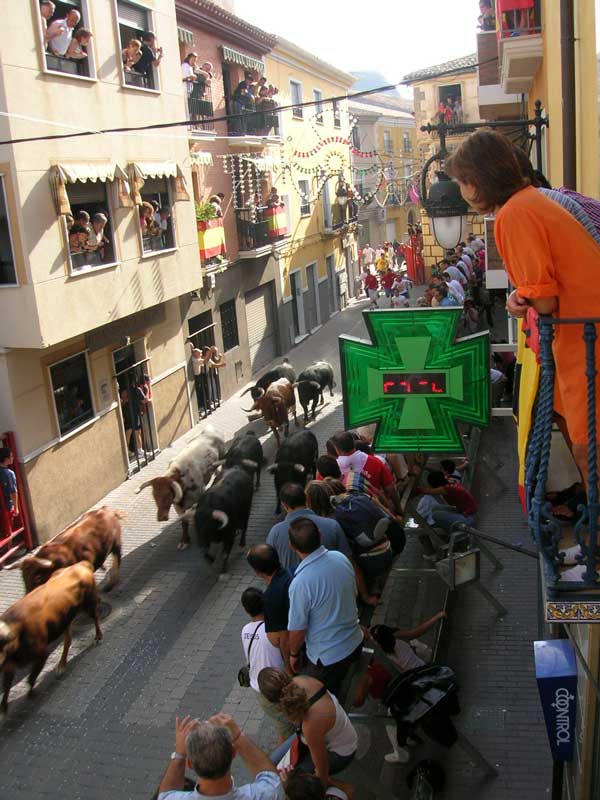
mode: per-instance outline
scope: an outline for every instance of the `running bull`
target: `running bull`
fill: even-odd
[[[256,476],[256,489],[259,489],[261,473],[264,462],[264,455],[262,446],[254,431],[248,431],[234,439],[227,452],[224,460],[218,462],[218,466],[223,466],[228,469],[238,466],[246,470],[252,477]]]
[[[296,375],[292,365],[287,359],[283,359],[282,364],[277,366],[267,372],[258,379],[254,386],[248,388],[240,395],[243,396],[250,391],[253,400],[257,400],[268,387],[274,382],[282,378],[286,378],[293,384],[296,379]]]
[[[273,474],[277,499],[276,515],[280,512],[281,508],[279,496],[281,488],[285,483],[292,482],[305,486],[309,472],[314,477],[316,473],[316,465],[319,450],[317,438],[310,430],[301,430],[292,434],[279,448],[275,457],[275,463],[266,469]]]
[[[98,599],[93,566],[90,562],[83,561],[53,573],[47,582],[34,589],[19,600],[0,616],[0,668],[4,676],[4,692],[0,708],[1,713],[7,712],[9,694],[16,669],[31,664],[31,669],[28,680],[30,687],[29,696],[33,694],[35,683],[48,658],[50,643],[64,635],[63,652],[56,670],[59,674],[64,670],[71,641],[70,624],[81,609],[95,621],[96,643],[102,639],[98,616]]]
[[[260,395],[254,402],[252,408],[244,411],[249,413],[255,410],[259,410],[268,426],[272,429],[279,447],[280,443],[279,428],[283,426],[285,436],[289,435],[289,411],[293,412],[294,420],[297,426],[295,392],[292,384],[287,378],[282,378],[272,383],[266,390],[259,389]]]
[[[308,408],[312,401],[312,409],[311,414],[313,421],[315,418],[317,405],[320,397],[321,405],[324,401],[323,392],[325,388],[329,388],[330,396],[333,396],[333,389],[335,385],[333,367],[328,363],[323,361],[319,361],[303,370],[298,377],[296,385],[299,401],[304,411],[304,417],[305,425],[309,420],[309,413]]]

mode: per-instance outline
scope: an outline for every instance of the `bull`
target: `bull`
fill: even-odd
[[[93,566],[90,562],[82,561],[53,573],[47,582],[34,589],[19,600],[0,616],[0,667],[4,676],[4,692],[0,708],[1,713],[7,712],[9,694],[16,669],[32,664],[28,680],[30,687],[29,696],[33,696],[35,683],[47,660],[51,642],[64,635],[63,651],[57,669],[59,674],[64,671],[71,642],[70,625],[77,613],[82,610],[94,620],[96,633],[95,640],[99,642],[103,635],[99,625],[98,610],[98,598]]]
[[[222,476],[202,495],[195,509],[194,518],[198,544],[209,562],[215,561],[210,552],[210,544],[222,542],[223,546],[223,559],[221,573],[227,572],[228,561],[237,531],[241,531],[240,546],[245,546],[246,534],[251,508],[253,493],[253,478],[241,467],[236,466],[223,472]]]
[[[335,385],[333,368],[328,362],[320,361],[308,367],[299,374],[296,385],[299,400],[304,412],[304,419],[305,425],[309,420],[309,413],[308,408],[312,401],[312,408],[311,415],[313,420],[315,419],[317,406],[319,399],[322,405],[324,402],[323,392],[325,388],[329,388],[330,396],[333,396],[333,389]]]
[[[256,489],[259,489],[261,473],[264,462],[263,448],[259,440],[254,431],[249,431],[234,439],[227,452],[224,460],[218,463],[228,469],[238,466],[246,470],[252,477],[256,476]]]
[[[20,568],[25,586],[25,591],[29,592],[47,581],[53,573],[60,569],[82,561],[89,561],[96,570],[102,567],[109,554],[113,556],[106,591],[112,589],[118,581],[121,560],[122,540],[122,530],[121,521],[124,516],[121,512],[112,510],[104,506],[81,515],[77,521],[39,548],[35,554],[28,555],[7,567],[8,570]]]
[[[136,491],[136,495],[147,487],[151,486],[157,509],[157,521],[163,522],[168,520],[171,506],[173,506],[182,523],[182,536],[176,548],[181,550],[187,548],[190,542],[189,529],[189,522],[184,513],[197,503],[206,488],[218,465],[225,455],[225,445],[223,437],[210,426],[206,426],[199,436],[195,437],[170,463],[166,474],[144,482]]]
[[[293,384],[296,379],[296,374],[290,362],[284,358],[282,364],[275,367],[267,372],[257,380],[254,386],[249,387],[242,393],[241,397],[250,392],[253,400],[257,400],[268,387],[274,382],[282,378],[286,378]]]
[[[289,411],[293,412],[295,424],[298,425],[296,410],[295,391],[292,383],[287,378],[282,378],[272,383],[266,390],[260,390],[261,394],[254,402],[252,409],[245,410],[247,414],[259,409],[266,424],[270,427],[274,434],[279,448],[280,443],[279,428],[283,426],[285,437],[289,435]]]
[[[317,438],[310,430],[301,430],[292,434],[279,448],[275,457],[275,463],[266,469],[273,475],[277,499],[276,514],[280,514],[281,506],[279,497],[281,488],[285,483],[292,482],[305,486],[309,473],[314,477],[317,471],[316,466],[319,451]]]

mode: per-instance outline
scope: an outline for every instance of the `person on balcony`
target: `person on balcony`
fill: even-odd
[[[72,9],[67,12],[64,19],[58,19],[53,21],[48,28],[45,39],[48,43],[51,53],[57,56],[65,57],[72,40],[75,27],[79,24],[81,17],[79,11]]]
[[[246,99],[248,91],[252,84],[252,77],[250,73],[246,73],[244,79],[239,82],[232,95],[233,111],[234,116],[231,122],[232,126],[232,132],[236,135],[243,135],[247,130],[245,115],[246,111]]]
[[[564,208],[535,189],[524,175],[510,141],[499,133],[481,130],[473,134],[463,142],[446,163],[447,172],[458,181],[463,197],[478,214],[496,214],[495,235],[497,247],[515,289],[508,298],[507,309],[512,316],[523,318],[532,306],[539,314],[567,318],[596,318],[600,307],[600,285],[597,279],[600,268],[600,249],[590,234]],[[554,331],[553,350],[556,369],[554,408],[577,465],[585,481],[588,477],[588,451],[586,357],[581,325],[556,325]],[[596,416],[600,403],[600,376],[596,377]],[[596,364],[600,363],[600,345],[596,343]]]
[[[480,14],[478,20],[480,29],[483,31],[495,31],[496,27],[496,21],[495,12],[493,7],[492,0],[480,0],[479,4]]]
[[[122,58],[125,72],[132,72],[135,64],[140,60],[142,53],[142,41],[133,38],[129,40],[127,47],[122,50]]]
[[[163,57],[163,48],[158,46],[155,34],[151,32],[147,32],[142,35],[142,42],[141,55],[137,62],[133,65],[133,71],[143,75],[147,83],[152,67],[158,67]]]
[[[108,222],[107,216],[102,213],[95,213],[91,219],[91,227],[86,242],[85,249],[91,254],[90,263],[102,263],[105,258],[105,248],[109,241],[105,235],[105,228]]]
[[[93,35],[91,31],[83,27],[82,27],[73,33],[71,42],[65,56],[67,58],[77,60],[81,60],[87,58],[88,54],[85,48],[89,45]]]
[[[50,0],[41,0],[40,5],[40,14],[45,45],[47,46],[47,39],[46,37],[48,29],[48,22],[54,15],[56,7],[54,2]]]
[[[191,52],[186,57],[181,64],[182,80],[184,82],[188,95],[192,94],[193,86],[197,79],[197,74],[196,65],[198,56],[196,52]]]

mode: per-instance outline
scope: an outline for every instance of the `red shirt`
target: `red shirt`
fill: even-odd
[[[372,455],[368,455],[359,451],[355,451],[352,455],[338,457],[338,464],[344,477],[352,468],[355,472],[364,476],[374,489],[381,492],[386,488],[394,483],[394,479],[392,474],[388,467],[378,458]]]
[[[450,484],[444,487],[443,493],[446,500],[450,505],[455,507],[457,511],[465,516],[471,516],[475,514],[477,510],[477,504],[474,498],[469,491],[459,484]]]
[[[378,280],[376,276],[370,273],[365,277],[365,287],[368,289],[378,289]]]
[[[381,283],[385,289],[391,289],[394,282],[396,275],[392,272],[383,274],[381,279]]]

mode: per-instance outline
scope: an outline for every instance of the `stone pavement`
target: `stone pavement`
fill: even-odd
[[[13,688],[8,716],[0,725],[0,800],[39,797],[96,800],[108,798],[139,800],[150,798],[161,777],[173,745],[174,717],[189,712],[203,719],[222,709],[232,713],[241,725],[265,747],[273,745],[274,735],[251,691],[238,688],[236,677],[242,662],[240,629],[247,620],[238,600],[244,588],[255,582],[238,546],[234,548],[227,577],[217,580],[218,565],[209,566],[193,547],[177,552],[178,523],[158,524],[150,493],[134,494],[141,482],[161,472],[198,428],[162,453],[152,464],[104,498],[104,503],[127,512],[124,535],[125,551],[120,584],[107,598],[112,610],[102,624],[105,637],[100,646],[93,645],[93,628],[77,621],[70,661],[64,676],[58,679],[53,670],[59,655],[55,650],[39,681],[37,698],[26,701],[24,680]],[[535,567],[520,555],[501,555],[507,566],[503,573],[483,579],[510,609],[512,614],[500,623],[472,588],[456,597],[448,662],[459,672],[464,710],[458,723],[500,770],[500,779],[485,783],[455,748],[445,756],[450,800],[470,794],[483,800],[545,797],[549,773],[547,751],[531,669],[531,641],[535,636]],[[504,421],[483,438],[483,447],[503,461],[502,475],[512,487],[501,499],[483,471],[476,490],[482,503],[481,528],[515,539],[527,536],[517,508],[510,422]],[[389,751],[382,724],[359,724],[360,757],[346,776],[359,787],[357,798],[407,797],[404,767],[382,766],[382,754]],[[360,303],[336,316],[289,354],[297,371],[319,357],[338,365],[338,334],[365,336]],[[397,578],[389,583],[381,616],[392,622],[414,623],[428,612],[424,589]],[[275,498],[272,481],[267,473],[255,498],[248,533],[248,544],[263,540],[274,519]],[[343,425],[339,388],[311,425],[322,447],[328,436]],[[230,399],[208,421],[228,438],[248,423],[237,398]],[[1,571],[0,576],[0,612],[22,594],[20,573]],[[272,436],[264,436],[270,460],[274,451]],[[237,782],[244,781],[243,766],[236,764]],[[258,421],[255,428],[262,434],[264,426]]]

